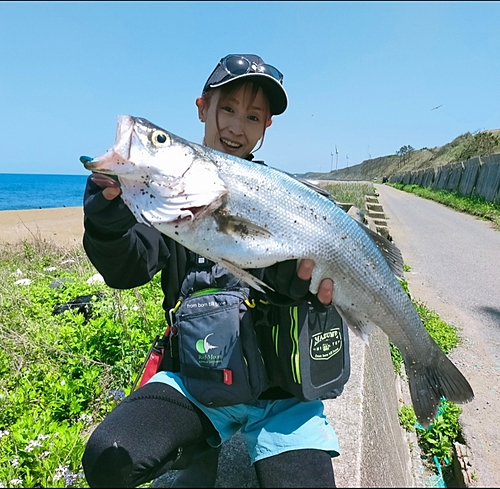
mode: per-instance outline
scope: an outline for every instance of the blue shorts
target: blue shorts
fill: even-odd
[[[338,441],[335,431],[326,418],[322,401],[318,400],[303,402],[296,398],[277,400],[258,400],[248,403],[230,406],[213,408],[205,406],[192,397],[186,389],[180,375],[170,372],[158,372],[148,382],[162,382],[171,386],[181,393],[194,404],[201,409],[210,420],[220,435],[206,440],[211,446],[216,447],[230,439],[239,429],[246,442],[252,465],[256,461],[288,451],[302,449],[319,449],[330,453],[331,457],[339,456],[339,448]]]

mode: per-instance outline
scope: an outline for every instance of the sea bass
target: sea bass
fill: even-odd
[[[428,334],[413,304],[396,276],[399,266],[394,245],[351,217],[331,200],[293,177],[279,170],[232,156],[183,139],[141,118],[120,115],[114,147],[98,158],[80,158],[87,170],[117,176],[122,189],[122,198],[139,222],[152,226],[186,247],[221,265],[258,290],[265,290],[268,286],[249,273],[248,269],[267,267],[279,262],[292,259],[312,259],[315,263],[309,289],[315,295],[321,281],[329,277],[334,283],[333,304],[350,327],[359,333],[368,334],[374,326],[380,328],[398,348],[404,359],[413,405],[419,422],[427,428],[435,417],[441,397],[457,403],[469,402],[475,396],[469,383]]]

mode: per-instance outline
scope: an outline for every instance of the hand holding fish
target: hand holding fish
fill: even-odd
[[[332,302],[334,289],[334,285],[332,279],[323,279],[320,284],[317,295],[318,300],[323,304],[328,305]],[[314,261],[309,259],[304,259],[299,262],[299,266],[297,272],[297,276],[303,280],[310,280],[312,276],[314,265]]]

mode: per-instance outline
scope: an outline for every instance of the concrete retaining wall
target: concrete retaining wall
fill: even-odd
[[[500,154],[495,154],[485,157],[476,157],[463,162],[453,163],[434,168],[409,172],[402,174],[393,175],[388,179],[392,183],[413,184],[423,187],[429,187],[438,190],[449,190],[456,191],[465,196],[479,196],[490,202],[500,202]]]

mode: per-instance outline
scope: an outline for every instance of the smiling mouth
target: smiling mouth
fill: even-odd
[[[242,147],[242,144],[240,144],[221,138],[220,139],[221,143],[226,146],[233,149],[238,149]]]

